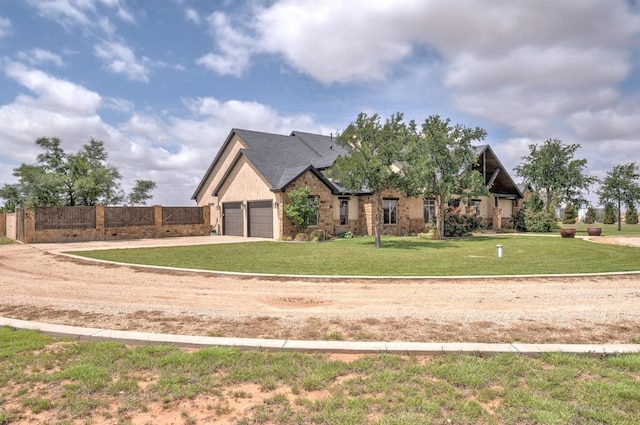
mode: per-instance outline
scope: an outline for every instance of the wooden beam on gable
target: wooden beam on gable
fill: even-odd
[[[501,170],[500,168],[496,168],[492,176],[487,184],[488,189],[489,188],[492,187],[492,186],[495,181]]]

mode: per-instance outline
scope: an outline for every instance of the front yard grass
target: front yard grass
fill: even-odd
[[[104,250],[72,252],[76,255],[125,263],[220,271],[275,274],[369,276],[429,276],[512,275],[582,273],[628,271],[640,271],[640,248],[600,244],[579,239],[563,239],[558,236],[487,235],[440,241],[410,237],[383,237],[381,249],[375,249],[373,237],[357,238],[316,243],[280,242],[260,242],[173,247]],[[497,258],[497,245],[503,245],[503,258]]]
[[[241,351],[231,348],[210,348],[186,350],[168,346],[128,347],[120,343],[67,341],[53,338],[34,331],[0,327],[0,424],[27,423],[155,423],[161,417],[164,422],[197,424],[219,422],[239,424],[269,423],[288,424],[497,424],[640,424],[640,354],[587,357],[556,353],[531,358],[516,354],[504,354],[488,357],[450,354],[428,357],[381,354],[357,356],[347,360],[324,355],[283,352]]]

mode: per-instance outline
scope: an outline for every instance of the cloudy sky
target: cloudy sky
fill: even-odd
[[[552,138],[582,145],[576,157],[588,159],[589,173],[601,177],[616,164],[640,160],[640,6],[636,0],[393,0],[217,0],[0,0],[0,185],[16,182],[11,171],[22,163],[34,163],[37,152],[35,138],[60,136],[65,152],[75,152],[92,137],[104,141],[111,161],[123,173],[123,189],[128,190],[136,179],[150,179],[158,183],[152,203],[168,205],[193,205],[191,195],[232,127],[287,134],[294,130],[327,134],[339,132],[361,112],[378,113],[384,118],[397,111],[420,122],[434,113],[466,126],[486,128],[491,146],[510,172],[528,152],[528,145]]]

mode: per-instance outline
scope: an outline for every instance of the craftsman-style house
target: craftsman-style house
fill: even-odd
[[[296,231],[292,222],[285,216],[283,205],[289,201],[287,192],[307,186],[311,188],[311,194],[319,200],[319,210],[310,230],[319,230],[334,234],[349,231],[356,235],[373,235],[373,202],[371,193],[364,191],[352,195],[329,178],[327,171],[344,150],[336,145],[334,137],[294,131],[289,136],[238,129],[233,129],[208,169],[192,197],[199,207],[209,205],[211,209],[211,226],[218,234],[281,239],[286,236],[294,236]],[[490,228],[510,227],[513,216],[521,206],[523,195],[489,146],[477,146],[478,160],[476,168],[483,176],[491,196],[478,197],[465,207],[468,212],[478,215]],[[384,234],[403,235],[424,232],[426,224],[430,222],[434,212],[434,200],[420,197],[409,197],[393,188],[384,193]]]

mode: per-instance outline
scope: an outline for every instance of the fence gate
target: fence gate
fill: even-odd
[[[25,216],[24,209],[22,208],[16,208],[16,239],[21,242],[25,243],[25,225],[24,227]]]

